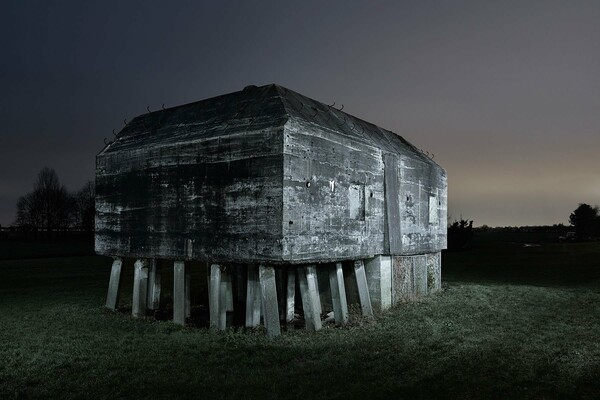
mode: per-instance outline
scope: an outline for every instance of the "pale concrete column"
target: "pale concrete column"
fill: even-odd
[[[321,296],[320,295],[321,293],[319,289],[319,282],[317,269],[315,265],[311,265],[306,268],[312,269],[311,270],[310,279],[314,280],[315,289],[318,295],[316,296],[314,300],[316,301],[315,306],[316,312],[319,316],[323,313],[322,308]]]
[[[132,311],[132,315],[135,317],[141,317],[146,315],[147,307],[148,272],[148,261],[139,259],[134,264],[134,277],[133,288]]]
[[[440,251],[435,253],[431,253],[427,255],[427,274],[428,292],[433,293],[437,292],[441,290],[441,255]]]
[[[113,260],[109,282],[109,284],[105,306],[110,309],[115,310],[118,304],[121,272],[122,270],[122,259],[117,257],[116,256]]]
[[[173,292],[173,322],[181,325],[185,325],[186,313],[186,302],[187,298],[186,287],[186,267],[184,261],[174,261]]]
[[[158,310],[160,306],[161,283],[161,279],[160,268],[156,259],[151,259],[149,263],[148,272],[148,288],[147,292],[148,296],[147,305],[149,310]]]
[[[286,322],[289,323],[294,320],[295,302],[295,295],[296,267],[290,268],[287,272],[287,276],[286,311]]]
[[[228,312],[233,311],[233,295],[232,276],[230,267],[221,266],[221,272],[219,288],[219,302],[218,306],[219,310],[219,319],[218,326],[219,330],[225,330],[227,326],[231,324],[231,319],[228,320]]]
[[[364,264],[362,260],[355,260],[354,263],[354,271],[357,284],[358,290],[362,313],[365,316],[373,316],[373,312],[370,298],[366,276],[365,271]]]
[[[330,267],[329,276],[332,297],[332,301],[334,312],[334,316],[336,323],[342,325],[348,323],[348,309],[346,297],[346,293],[344,281],[344,277],[342,267],[342,263],[337,263]]]
[[[220,264],[212,264],[210,268],[209,304],[210,327],[214,329],[221,329],[222,325],[221,320],[221,309],[225,307],[221,307],[221,282],[222,278],[221,274],[222,272]]]
[[[261,297],[264,308],[264,322],[267,332],[267,336],[271,337],[280,335],[279,309],[278,304],[276,284],[275,272],[273,267],[260,264],[259,269],[259,279],[261,291]]]
[[[298,268],[299,276],[299,283],[306,325],[306,329],[312,331],[317,331],[321,329],[322,325],[319,312],[318,314],[319,293],[315,276],[316,274],[316,269],[314,265],[307,266]]]
[[[426,255],[418,255],[413,257],[413,264],[414,282],[415,294],[418,296],[423,296],[427,295],[427,264]]]
[[[392,263],[391,256],[384,256],[380,255],[371,259],[365,260],[365,270],[369,291],[372,306],[375,311],[382,311],[392,306]]]
[[[442,283],[442,253],[441,251],[437,253],[437,272],[439,280],[439,285],[441,291]]]
[[[306,279],[308,282],[308,287],[310,294],[313,299],[312,303],[315,307],[314,309],[320,320],[323,313],[323,308],[321,305],[321,295],[319,291],[319,278],[317,275],[317,267],[314,265],[306,265]]]
[[[258,268],[254,265],[247,265],[247,279],[246,302],[246,327],[256,327],[260,325],[261,307],[261,298],[260,287],[258,277]]]
[[[186,318],[192,317],[191,316],[191,272],[190,268],[185,268],[184,272],[185,278],[185,314]]]

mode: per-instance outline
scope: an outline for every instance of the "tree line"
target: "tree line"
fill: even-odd
[[[497,228],[489,228],[486,224],[478,228],[473,228],[473,221],[461,218],[448,223],[447,240],[448,250],[459,250],[468,246],[472,239],[475,231],[505,231],[503,230],[516,231],[543,232],[554,231],[564,232],[571,230],[575,232],[576,236],[576,240],[587,240],[600,237],[600,207],[591,205],[584,203],[580,203],[578,207],[570,214],[569,219],[570,226],[566,226],[561,223],[550,226],[507,227]]]
[[[90,233],[94,231],[95,205],[95,187],[92,181],[87,181],[81,189],[73,193],[68,192],[64,185],[60,183],[58,176],[54,169],[46,167],[39,172],[32,191],[19,198],[16,205],[17,210],[15,225],[23,229],[54,231],[72,228],[77,228]]]

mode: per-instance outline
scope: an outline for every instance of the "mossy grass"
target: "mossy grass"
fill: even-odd
[[[296,329],[270,340],[262,330],[231,329],[217,334],[195,324],[184,328],[174,325],[165,318],[132,319],[129,314],[131,286],[130,264],[125,266],[121,309],[114,313],[103,308],[111,261],[102,257],[81,257],[0,261],[0,399],[25,398],[329,398],[338,399],[359,398],[496,398],[597,398],[600,390],[600,245],[596,243],[545,244],[540,247],[525,247],[519,243],[486,241],[468,250],[444,255],[443,292],[413,302],[400,304],[372,319],[355,318],[347,327],[339,328],[329,325],[315,334]],[[192,276],[198,293],[207,277],[199,273]],[[203,313],[203,298],[196,297],[195,314]],[[167,309],[170,287],[166,278],[165,291]]]

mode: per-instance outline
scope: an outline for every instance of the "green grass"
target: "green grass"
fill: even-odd
[[[307,398],[496,398],[598,398],[600,387],[600,246],[596,243],[552,244],[528,248],[508,242],[488,242],[466,251],[444,255],[444,291],[414,303],[400,305],[379,316],[375,322],[357,318],[348,328],[327,327],[314,335],[294,330],[270,341],[260,331],[213,333],[201,328],[182,328],[165,321],[131,319],[127,312],[131,287],[131,265],[125,265],[123,309],[115,313],[102,309],[111,260],[100,257],[60,258],[0,262],[0,399],[8,398]],[[193,276],[196,293],[205,282],[205,276],[198,272]],[[167,305],[169,283],[165,282]]]
[[[93,254],[93,240],[81,238],[83,239],[58,239],[36,240],[0,240],[0,260],[21,259],[49,257],[80,256]]]

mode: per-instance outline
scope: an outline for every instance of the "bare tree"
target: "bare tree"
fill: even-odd
[[[39,172],[33,191],[19,198],[17,205],[17,217],[16,224],[20,226],[25,226],[40,229],[61,229],[69,227],[72,221],[74,201],[72,197],[68,193],[64,185],[60,184],[57,174],[53,169],[46,167]]]
[[[93,232],[95,220],[95,186],[93,181],[87,181],[84,185],[74,196],[75,204],[75,225],[86,232]]]
[[[35,197],[33,192],[32,192],[20,197],[17,202],[17,215],[15,224],[22,227],[40,228],[42,225],[41,210]]]

